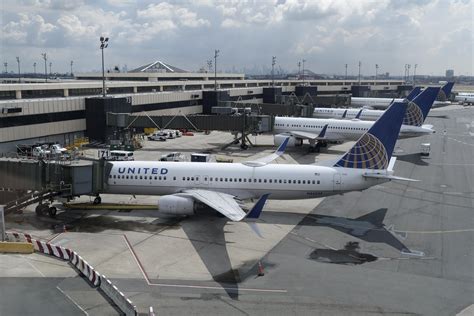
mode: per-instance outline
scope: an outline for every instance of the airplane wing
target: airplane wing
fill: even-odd
[[[246,215],[237,201],[236,201],[234,196],[224,193],[214,191],[197,189],[184,190],[180,195],[183,196],[188,196],[193,198],[201,202],[214,209],[228,218],[233,221],[241,221]]]
[[[246,217],[254,220],[258,218],[262,211],[269,194],[262,195],[249,212],[245,213],[239,202],[233,195],[209,190],[195,189],[189,189],[177,195],[191,197],[208,206],[214,209],[228,218],[233,221],[240,221]],[[260,237],[260,233],[256,230],[257,233]]]
[[[298,131],[291,131],[290,133],[295,136],[305,139],[314,140],[328,140],[327,136],[326,138],[326,133],[328,126],[328,124],[326,124],[322,129],[319,134],[315,134],[310,132]]]

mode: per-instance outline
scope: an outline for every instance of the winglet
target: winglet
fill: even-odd
[[[280,145],[275,153],[279,155],[283,154],[286,148],[289,141],[290,137],[287,137]]]
[[[360,119],[360,117],[363,111],[363,109],[361,109],[357,114],[355,117],[355,119]]]
[[[347,114],[347,111],[349,110],[346,109],[343,114],[342,117],[343,118],[345,118]]]
[[[328,124],[326,124],[322,129],[317,138],[320,139],[324,138],[326,133],[327,127],[328,129]]]
[[[257,219],[259,218],[267,199],[270,194],[263,194],[255,204],[251,210],[247,213],[246,218],[251,219]]]

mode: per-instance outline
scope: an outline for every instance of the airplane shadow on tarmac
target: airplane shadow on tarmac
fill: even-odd
[[[216,216],[214,212],[203,212],[195,216],[184,219],[158,219],[152,223],[138,223],[137,219],[124,221],[108,216],[84,216],[68,219],[73,231],[97,232],[108,229],[132,230],[147,231],[156,233],[162,230],[182,228],[190,242],[211,276],[213,281],[219,284],[230,298],[237,300],[239,295],[238,284],[250,277],[255,276],[257,262],[249,262],[244,264],[251,269],[234,270],[226,246],[231,243],[225,240],[230,232],[225,230],[225,226],[230,222],[222,216]],[[308,214],[301,219],[297,226],[321,226],[329,227],[364,241],[372,243],[384,243],[402,252],[411,252],[383,223],[388,208],[382,208],[354,219],[341,217],[313,214]],[[326,249],[316,249],[310,254],[311,259],[333,263],[356,264],[372,261],[378,259],[370,254],[358,253],[358,242],[350,242],[342,249],[338,250]],[[261,219],[256,222],[261,223],[281,225],[295,225],[295,216],[302,218],[302,214],[287,212],[267,212],[263,211]],[[59,219],[68,213],[66,212],[58,214]],[[131,215],[135,212],[127,212],[121,215]],[[245,275],[242,275],[242,270],[246,270]],[[264,263],[268,267],[272,263]]]
[[[428,166],[429,164],[428,162],[424,161],[421,157],[419,153],[414,153],[412,154],[396,155],[397,160],[407,162],[412,163],[416,165],[423,166]]]

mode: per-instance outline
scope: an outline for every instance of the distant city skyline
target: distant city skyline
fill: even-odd
[[[7,62],[9,72],[17,69],[17,56],[21,59],[21,72],[33,72],[33,64],[37,62],[36,73],[44,73],[44,62],[40,54],[46,52],[54,71],[70,73],[70,61],[74,61],[74,72],[87,72],[100,69],[99,36],[110,36],[110,45],[105,51],[106,68],[113,69],[116,65],[132,69],[155,60],[160,60],[192,72],[207,67],[207,61],[213,57],[214,49],[219,49],[218,71],[249,69],[261,74],[271,71],[272,56],[276,56],[276,71],[297,72],[297,62],[306,59],[305,68],[319,74],[343,75],[348,64],[347,75],[356,75],[361,60],[361,73],[367,76],[375,74],[375,64],[379,65],[378,74],[388,72],[392,75],[404,75],[404,64],[412,64],[409,75],[413,75],[414,64],[418,64],[417,74],[444,76],[446,69],[453,69],[456,75],[473,75],[473,2],[469,0],[367,1],[337,0],[333,1],[291,0],[228,1],[210,0],[151,1],[111,0],[90,1],[84,0],[28,0],[14,1],[0,0],[0,7],[2,11],[0,39],[0,63]]]

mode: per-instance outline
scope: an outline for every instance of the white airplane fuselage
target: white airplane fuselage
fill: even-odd
[[[343,118],[345,112],[345,119],[354,119],[361,110],[362,109],[356,109],[352,108],[348,109],[338,108],[315,108],[313,113],[313,117],[318,118],[331,118],[336,119]],[[382,110],[363,109],[359,117],[360,120],[371,121],[375,121],[386,111]]]
[[[374,123],[373,121],[353,120],[324,119],[312,118],[290,117],[275,117],[274,130],[274,134],[287,133],[291,134],[291,131],[297,131],[306,132],[318,135],[325,125],[328,125],[326,133],[327,140],[357,140],[366,132],[367,132]],[[416,137],[431,134],[435,131],[428,126],[422,127],[406,125],[402,125],[400,131],[399,138],[407,138]]]
[[[462,92],[455,96],[455,101],[457,101],[463,103],[468,103],[473,104],[474,102],[474,93],[464,93]]]
[[[351,106],[360,107],[367,106],[378,109],[387,109],[392,102],[403,102],[404,99],[398,98],[377,98],[355,97],[351,97]],[[446,106],[452,103],[449,101],[434,101],[432,108]]]
[[[227,193],[242,199],[258,198],[264,194],[270,193],[269,199],[302,199],[315,198],[353,191],[364,190],[374,185],[386,182],[386,179],[367,178],[362,175],[368,173],[387,173],[384,170],[359,169],[310,165],[276,164],[270,164],[259,167],[252,167],[239,163],[162,162],[154,161],[125,161],[123,162],[111,162],[112,166],[108,180],[107,193],[146,195],[166,195],[180,193],[187,189],[201,189]]]

